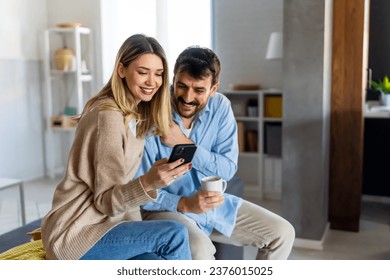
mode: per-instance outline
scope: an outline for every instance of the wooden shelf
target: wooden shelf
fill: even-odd
[[[238,175],[243,179],[248,192],[261,199],[264,195],[275,198],[281,193],[280,188],[280,184],[276,184],[276,189],[274,186],[268,190],[266,187],[264,173],[267,168],[267,172],[271,169],[271,174],[267,174],[267,179],[269,182],[269,176],[280,176],[271,181],[280,183],[281,179],[280,169],[279,165],[272,165],[275,159],[280,161],[281,157],[272,154],[268,155],[264,149],[266,143],[265,132],[269,130],[274,133],[275,129],[266,128],[266,125],[282,126],[283,117],[264,117],[264,110],[265,98],[271,96],[275,100],[274,96],[278,97],[282,97],[282,91],[275,89],[262,89],[260,90],[226,90],[221,92],[231,101],[232,106],[238,126],[238,135],[240,151],[238,165]],[[256,139],[256,147],[252,144],[248,148],[248,131],[252,131],[256,134],[249,134]],[[281,109],[277,110],[267,110],[268,114],[280,115]],[[271,152],[280,152],[280,150],[272,146]],[[252,105],[255,109],[251,111],[248,110],[248,104]],[[278,104],[281,106],[280,98],[271,105]],[[253,114],[256,116],[248,116],[248,112]],[[277,172],[272,169],[273,167],[278,168]],[[276,135],[280,135],[280,130],[276,132]],[[253,151],[248,151],[248,149],[256,149]]]

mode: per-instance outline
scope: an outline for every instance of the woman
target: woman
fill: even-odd
[[[117,55],[114,71],[109,81],[97,95],[89,100],[79,118],[75,138],[69,156],[66,173],[55,192],[51,209],[42,222],[42,238],[48,259],[191,259],[187,231],[181,224],[171,221],[141,221],[139,206],[158,197],[156,189],[166,186],[191,168],[191,164],[180,165],[181,159],[169,164],[166,158],[155,163],[148,172],[138,178],[133,178],[141,159],[146,134],[150,132],[161,136],[168,131],[171,121],[170,98],[168,90],[168,74],[167,63],[163,49],[155,39],[138,34],[130,37],[123,43]]]

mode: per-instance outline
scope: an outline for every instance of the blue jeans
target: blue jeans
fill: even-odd
[[[129,221],[117,225],[108,232],[85,254],[79,259],[84,260],[123,260],[134,259],[143,260],[147,259],[160,260],[190,260],[191,256],[188,233],[187,229],[181,223],[174,221]]]

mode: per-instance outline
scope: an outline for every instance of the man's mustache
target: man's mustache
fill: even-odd
[[[184,101],[184,100],[181,96],[180,98],[179,96],[178,101],[186,105],[193,106],[197,106],[200,104],[196,101],[193,101],[188,103]]]

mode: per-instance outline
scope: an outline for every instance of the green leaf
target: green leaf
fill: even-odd
[[[383,86],[385,90],[385,92],[390,92],[390,82],[388,76],[386,75],[383,80]]]
[[[390,81],[388,76],[386,75],[385,75],[382,81],[377,82],[373,81],[371,81],[371,85],[373,88],[386,94],[390,94]]]

